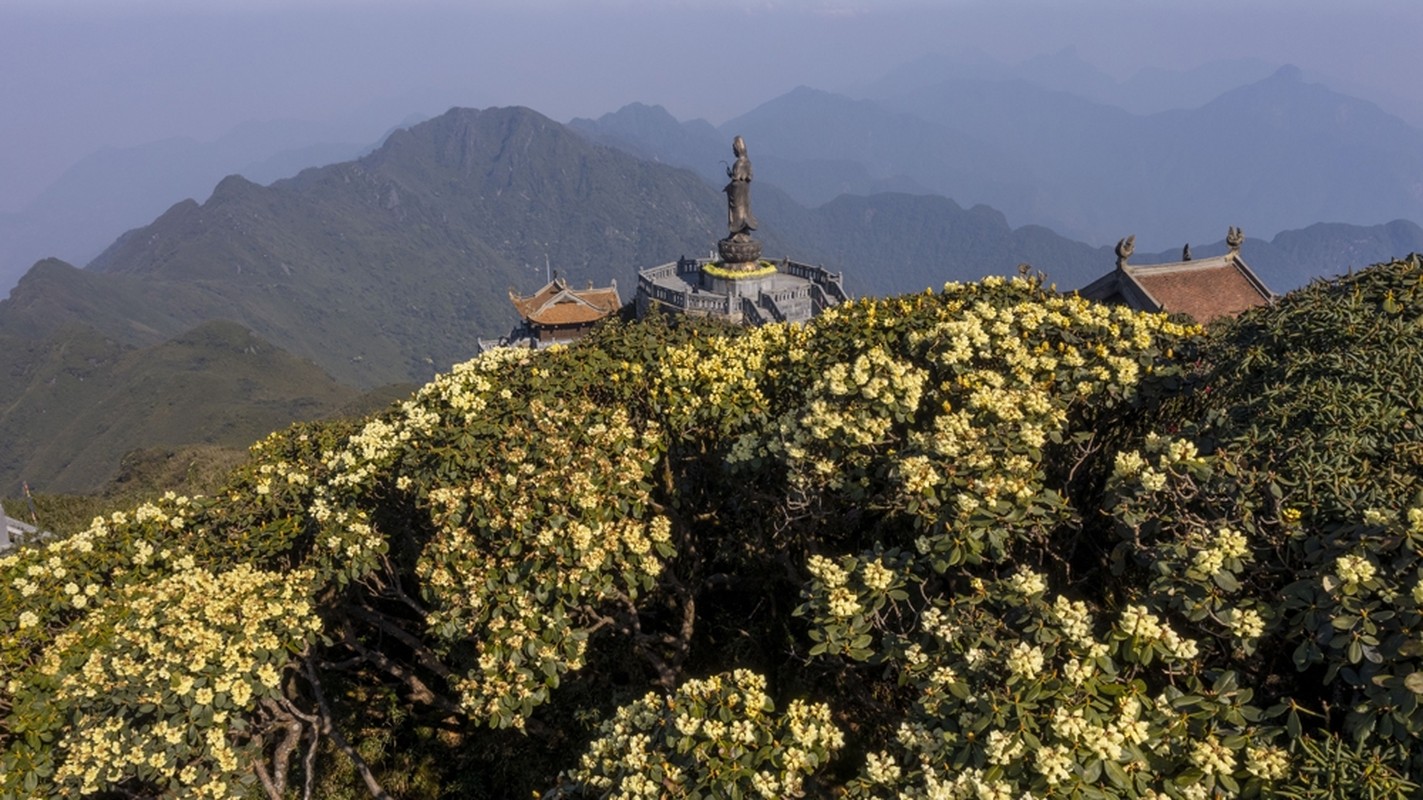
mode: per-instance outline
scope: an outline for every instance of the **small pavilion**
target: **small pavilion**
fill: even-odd
[[[531,295],[521,295],[510,289],[509,298],[520,318],[520,322],[508,336],[497,341],[480,340],[481,351],[501,346],[526,347],[538,349],[555,344],[566,344],[584,335],[602,320],[617,313],[622,305],[615,279],[608,287],[595,287],[590,283],[586,289],[573,289],[564,278],[556,276]]]

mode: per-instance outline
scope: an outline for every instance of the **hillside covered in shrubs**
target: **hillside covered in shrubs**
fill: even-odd
[[[456,367],[386,413],[360,421],[300,425],[267,437],[213,497],[166,496],[95,519],[87,531],[0,558],[0,797],[64,797],[1021,798],[1406,797],[1416,793],[1423,760],[1423,262],[1417,256],[1301,290],[1214,330],[1058,295],[1033,279],[997,279],[840,307],[808,325],[737,329],[663,321],[611,325],[566,350],[494,353]]]

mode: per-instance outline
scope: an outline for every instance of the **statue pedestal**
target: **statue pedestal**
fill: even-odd
[[[722,261],[727,267],[734,267],[740,265],[755,265],[760,259],[762,252],[761,243],[743,234],[723,239],[717,242],[718,252]]]

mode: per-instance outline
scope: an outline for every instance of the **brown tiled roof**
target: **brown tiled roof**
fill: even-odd
[[[1239,256],[1237,251],[1225,255],[1188,261],[1139,266],[1127,265],[1112,272],[1081,290],[1082,296],[1105,302],[1119,301],[1141,310],[1187,314],[1203,325],[1220,317],[1233,317],[1250,308],[1270,303],[1274,296]]]
[[[510,291],[510,299],[520,316],[531,323],[539,325],[558,326],[583,324],[595,322],[617,311],[622,305],[615,285],[598,288],[590,287],[584,290],[571,289],[562,278],[556,278],[532,295],[522,296]]]
[[[1227,255],[1217,258],[1171,264],[1127,268],[1128,274],[1165,310],[1172,313],[1186,313],[1203,325],[1221,317],[1233,317],[1250,308],[1268,303],[1271,298],[1269,293],[1238,259]]]

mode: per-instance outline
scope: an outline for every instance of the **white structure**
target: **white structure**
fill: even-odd
[[[37,531],[35,527],[9,517],[4,511],[3,505],[0,505],[0,553],[16,545],[33,540]]]

